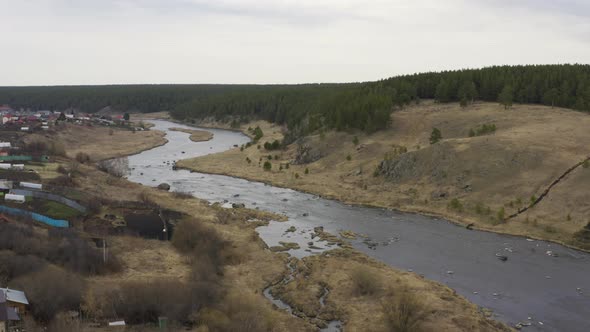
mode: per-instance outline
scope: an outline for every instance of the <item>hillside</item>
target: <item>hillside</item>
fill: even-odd
[[[179,166],[203,172],[226,174],[261,181],[314,193],[351,203],[385,207],[437,215],[482,229],[552,240],[589,249],[590,243],[578,236],[589,222],[590,198],[587,188],[590,178],[588,163],[580,164],[590,156],[590,118],[586,114],[565,109],[528,105],[517,105],[507,110],[496,103],[476,103],[464,108],[455,103],[447,104],[424,102],[391,114],[391,127],[370,135],[359,132],[327,132],[306,137],[282,149],[269,151],[263,147],[265,143],[283,139],[284,128],[264,122],[253,123],[240,127],[245,131],[259,125],[264,134],[258,144],[241,150],[235,149],[222,153],[179,162]],[[433,127],[442,132],[442,140],[434,145],[429,140]],[[545,189],[570,168],[574,169],[543,196]],[[495,126],[495,132],[481,133],[482,125]],[[531,208],[513,218],[507,218],[533,204]],[[271,171],[262,169],[267,160],[271,165]]]

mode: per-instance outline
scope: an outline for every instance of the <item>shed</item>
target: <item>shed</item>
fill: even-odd
[[[42,184],[33,183],[27,182],[20,182],[20,186],[25,188],[36,189],[41,190],[42,188]]]
[[[11,148],[11,143],[9,142],[0,142],[0,148]]]
[[[23,131],[28,131],[31,129],[27,126],[25,127],[21,127],[20,130]]]
[[[0,169],[9,169],[13,166],[11,164],[1,163],[0,164]]]
[[[11,201],[19,203],[24,203],[26,200],[25,196],[23,195],[9,194],[7,194],[4,196],[6,201]]]
[[[18,322],[20,319],[15,308],[9,305],[9,304],[4,293],[0,291],[0,332],[4,332],[7,331],[15,325],[15,322]]]
[[[15,169],[23,170],[25,165],[23,164],[14,164],[13,163],[12,168]]]
[[[0,179],[0,191],[2,191],[9,190],[13,188],[13,182],[5,179]]]
[[[8,306],[15,308],[17,314],[22,314],[26,313],[27,306],[30,305],[26,295],[23,291],[16,290],[8,288],[0,288],[0,293],[4,295]]]

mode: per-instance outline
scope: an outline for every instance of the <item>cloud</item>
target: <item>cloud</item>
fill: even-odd
[[[569,12],[588,12],[586,2],[570,0],[556,5],[546,0],[474,0],[298,0],[36,0],[22,1],[0,0],[4,12],[3,25],[6,33],[0,34],[0,43],[11,52],[3,52],[3,73],[0,84],[181,83],[289,83],[365,81],[414,72],[507,64],[586,62],[590,59],[589,22]]]

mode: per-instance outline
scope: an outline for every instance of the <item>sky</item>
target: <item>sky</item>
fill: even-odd
[[[209,83],[269,84],[372,81],[402,74],[481,67],[495,65],[577,63],[590,63],[590,1],[585,0],[240,0],[0,0],[0,86],[23,85],[43,85]]]

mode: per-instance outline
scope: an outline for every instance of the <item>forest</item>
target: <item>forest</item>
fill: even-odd
[[[8,104],[14,107],[57,110],[73,109],[92,113],[109,106],[117,110],[145,112],[170,111],[173,117],[180,120],[189,120],[211,117],[224,121],[244,122],[253,119],[262,119],[285,125],[297,136],[323,129],[349,130],[356,129],[371,132],[388,127],[390,111],[411,103],[418,103],[422,99],[434,99],[440,102],[460,102],[463,107],[476,100],[499,102],[508,108],[514,103],[527,103],[570,108],[582,111],[590,111],[590,65],[574,64],[558,65],[497,66],[478,69],[469,69],[398,76],[374,82],[333,84],[271,85],[124,85],[100,86],[11,87],[0,87],[0,104]]]

